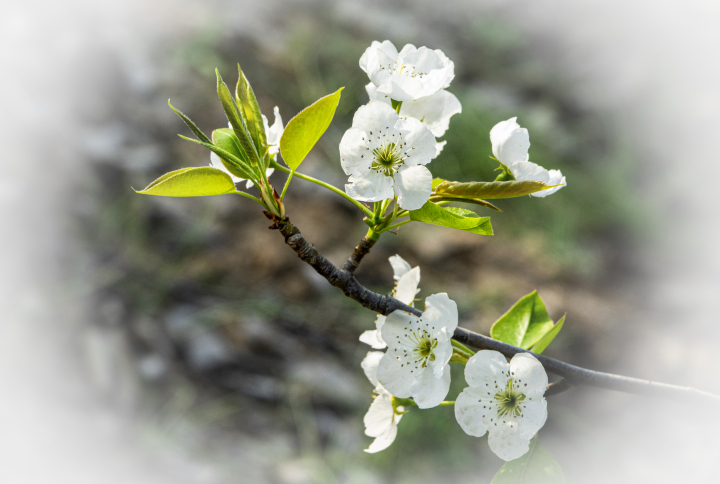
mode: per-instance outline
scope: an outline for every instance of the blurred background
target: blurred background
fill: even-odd
[[[334,121],[301,170],[339,186],[346,181],[338,161],[338,143],[358,106],[367,101],[358,58],[373,39],[441,48],[455,63],[456,77],[449,90],[461,100],[463,113],[452,118],[444,153],[430,165],[435,176],[462,181],[490,179],[493,168],[488,132],[495,123],[514,116],[531,134],[531,161],[566,174],[569,186],[549,198],[500,201],[503,214],[492,213],[494,238],[412,223],[381,239],[356,274],[361,283],[384,293],[394,284],[388,257],[397,253],[422,271],[420,298],[443,291],[459,303],[461,325],[482,333],[520,297],[537,288],[555,321],[567,312],[566,326],[545,354],[589,368],[720,392],[717,357],[719,276],[716,138],[720,124],[720,72],[717,65],[720,7],[714,2],[584,1],[410,1],[400,2],[119,0],[47,2],[6,2],[0,22],[2,161],[0,184],[2,308],[0,331],[0,481],[10,483],[319,483],[488,482],[503,463],[488,450],[486,439],[465,436],[448,407],[407,414],[395,442],[387,451],[369,456],[362,421],[373,390],[358,365],[369,348],[356,339],[374,324],[374,315],[343,296],[298,260],[253,204],[236,196],[168,200],[133,194],[165,171],[209,163],[207,150],[177,138],[188,130],[167,106],[168,97],[206,132],[226,124],[215,94],[214,67],[233,85],[241,62],[267,116],[277,104],[285,122],[317,98],[346,86]],[[539,438],[563,467],[568,482],[717,482],[720,422],[714,409],[659,401],[589,388],[578,388],[549,398],[549,419]],[[342,198],[295,179],[286,200],[290,216],[306,237],[334,262],[340,265],[365,233],[359,212]],[[450,399],[463,387],[461,372],[456,373]]]

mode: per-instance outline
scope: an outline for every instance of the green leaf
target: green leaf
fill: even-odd
[[[473,198],[447,197],[448,196],[431,196],[430,200],[435,203],[444,201],[464,203],[474,204],[483,206],[502,213],[502,210],[490,203],[484,200]]]
[[[253,90],[249,82],[242,71],[238,63],[238,73],[239,77],[236,87],[236,101],[238,106],[243,112],[246,125],[250,134],[259,150],[262,151],[261,156],[267,149],[267,141],[260,108]]]
[[[221,159],[226,167],[235,175],[241,178],[253,180],[254,182],[260,178],[254,167],[250,167],[242,160],[215,145],[196,140],[180,135],[179,136],[183,139],[202,145],[206,147],[218,155]],[[233,169],[231,171],[228,165],[232,165]]]
[[[136,192],[141,194],[172,197],[191,197],[221,195],[235,192],[235,186],[229,175],[218,169],[211,167],[190,167],[170,172],[155,180],[143,190]]]
[[[544,304],[536,290],[521,299],[492,325],[490,333],[492,338],[527,350],[553,328],[553,323],[548,314]]]
[[[307,155],[329,126],[332,120],[341,95],[342,87],[335,93],[325,96],[306,108],[288,122],[281,137],[280,144],[280,151],[285,162],[293,171],[297,169]]]
[[[217,82],[217,93],[230,124],[248,158],[253,165],[260,166],[260,160],[255,146],[249,133],[243,116],[236,105],[227,86],[223,81],[217,69],[216,68]]]
[[[172,106],[169,99],[168,104],[171,109],[178,115],[200,140],[207,143],[211,143],[210,139],[191,121],[189,117],[188,117],[183,113]]]
[[[432,188],[433,190],[440,184],[444,182],[445,182],[445,180],[441,178],[434,178],[432,181]]]
[[[441,207],[431,202],[426,202],[421,208],[410,212],[410,219],[416,221],[457,229],[472,233],[483,235],[493,235],[490,217],[480,217],[471,211],[454,207],[446,208]],[[467,213],[474,214],[468,217]]]
[[[234,156],[237,160],[242,162],[239,167],[236,163],[219,155],[227,169],[236,176],[243,178],[248,178],[239,174],[240,171],[246,172],[251,171],[251,166],[248,158],[233,130],[229,128],[221,128],[213,131],[212,138],[214,145],[218,148]]]
[[[505,463],[492,480],[490,484],[565,484],[566,480],[559,464],[549,452],[539,444],[537,436],[530,444],[529,450],[526,454],[519,458]]]
[[[505,181],[483,182],[450,182],[446,181],[435,188],[436,195],[445,195],[460,198],[494,199],[511,198],[523,196],[550,188],[557,185],[550,185],[537,181]]]
[[[562,315],[564,316],[554,325],[552,329],[545,334],[532,348],[532,351],[537,354],[541,354],[546,348],[555,338],[562,328],[565,320],[566,315]]]

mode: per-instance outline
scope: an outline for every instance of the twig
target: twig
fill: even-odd
[[[343,270],[352,273],[357,269],[364,256],[369,253],[370,249],[373,247],[377,240],[371,240],[367,234],[361,241],[355,249],[352,254],[344,265]]]
[[[567,389],[571,386],[590,386],[634,394],[644,395],[673,400],[692,401],[702,400],[709,403],[720,404],[720,396],[693,388],[667,384],[595,371],[583,368],[525,350],[459,327],[455,331],[453,338],[462,343],[478,349],[488,349],[497,351],[509,358],[519,353],[526,352],[534,355],[548,372],[563,377],[566,383],[557,384],[553,393],[558,393]],[[421,317],[422,312],[401,302],[389,295],[382,295],[369,290],[360,284],[350,271],[339,269],[318,252],[313,246],[306,241],[298,229],[286,218],[281,220],[266,211],[266,216],[274,222],[270,228],[279,230],[285,238],[286,244],[292,248],[302,260],[311,266],[332,285],[341,289],[346,296],[358,302],[364,307],[386,316],[396,310],[401,310]]]
[[[561,393],[573,387],[573,385],[569,383],[566,379],[562,379],[558,381],[549,384],[545,392],[544,396],[546,397],[560,393]]]

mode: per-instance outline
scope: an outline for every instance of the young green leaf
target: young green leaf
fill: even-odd
[[[180,117],[196,136],[202,141],[207,143],[211,143],[210,139],[191,121],[189,117],[188,117],[183,113],[172,106],[169,99],[168,104],[171,109]]]
[[[228,128],[221,128],[213,131],[212,138],[213,143],[219,148],[233,155],[250,167],[250,162],[247,155],[241,145],[239,140],[232,129]]]
[[[284,160],[292,170],[296,170],[310,151],[330,125],[340,99],[342,87],[338,91],[322,98],[306,108],[288,122],[281,137],[280,144],[280,151]]]
[[[205,146],[219,156],[228,170],[236,176],[241,178],[253,180],[253,181],[258,180],[260,176],[255,167],[250,167],[242,160],[213,144],[206,143],[179,135],[183,139]]]
[[[529,450],[526,454],[519,458],[505,463],[492,480],[490,484],[565,484],[565,477],[559,464],[549,452],[539,444],[537,436],[531,441]]]
[[[238,108],[227,86],[223,81],[217,69],[216,68],[217,82],[217,93],[229,122],[241,145],[251,163],[257,166],[261,164],[256,147],[248,131],[243,115]]]
[[[243,112],[246,125],[251,136],[255,142],[256,147],[261,151],[266,149],[267,141],[260,108],[253,90],[249,82],[242,71],[238,63],[238,81],[236,87],[236,102],[238,106]]]
[[[521,299],[492,325],[490,333],[492,338],[527,350],[547,333],[553,329],[553,323],[548,314],[544,304],[536,290]]]
[[[490,217],[480,217],[471,211],[454,207],[448,208],[441,207],[431,202],[426,202],[421,208],[410,212],[410,219],[416,221],[457,229],[472,233],[483,235],[493,235]],[[471,216],[466,216],[469,214],[474,214]]]
[[[433,195],[429,200],[436,203],[444,201],[466,203],[480,205],[493,210],[500,212],[502,212],[502,210],[490,203],[481,199],[471,198],[451,197],[447,196],[437,196]]]
[[[554,185],[550,185],[537,181],[505,181],[483,182],[466,182],[468,183],[446,181],[437,186],[434,191],[436,195],[444,195],[461,198],[495,199],[521,197],[533,193],[553,187]]]
[[[172,197],[191,197],[221,195],[235,192],[235,186],[230,176],[222,171],[212,167],[190,167],[170,172],[155,180],[143,190],[136,192],[141,194]]]
[[[562,328],[565,320],[566,315],[562,315],[564,316],[553,326],[553,328],[549,331],[533,346],[531,351],[537,354],[541,354],[546,348],[555,338]]]
[[[439,185],[444,182],[445,182],[445,180],[441,178],[434,178],[432,181],[432,188],[433,190]]]

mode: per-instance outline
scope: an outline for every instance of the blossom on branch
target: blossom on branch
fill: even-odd
[[[415,296],[419,291],[418,286],[420,279],[420,267],[412,268],[400,255],[396,255],[389,258],[394,274],[396,285],[392,293],[393,297],[406,304],[412,306]],[[375,349],[382,349],[387,346],[385,342],[382,338],[381,331],[387,316],[379,315],[376,320],[376,330],[369,330],[364,332],[360,337],[360,341],[369,345]]]
[[[489,431],[488,443],[492,451],[502,459],[508,461],[519,458],[529,450],[529,442],[547,420],[547,402],[543,396],[548,384],[547,373],[535,357],[528,353],[515,354],[509,364],[501,353],[489,349],[478,352],[469,359],[465,368],[465,377],[469,386],[463,390],[456,400],[455,409],[456,419],[465,432],[473,436],[480,437]]]
[[[397,194],[399,207],[408,210],[416,210],[423,206],[429,198],[432,188],[432,174],[424,165],[430,162],[436,154],[435,138],[429,128],[415,118],[401,119],[392,107],[380,102],[371,102],[360,107],[354,115],[352,127],[344,134],[340,144],[341,165],[344,171],[349,177],[349,182],[345,187],[346,193],[357,200],[374,202],[394,198]]]
[[[444,399],[449,389],[450,381],[450,369],[448,364],[453,352],[450,340],[457,326],[458,320],[457,305],[444,292],[427,297],[425,310],[420,317],[398,310],[388,315],[381,331],[382,337],[387,344],[388,350],[380,362],[377,375],[380,383],[394,396],[400,398],[412,397],[420,408],[430,408],[439,405]]]
[[[521,181],[539,181],[549,185],[560,185],[553,188],[532,193],[530,196],[542,198],[554,193],[567,184],[566,179],[559,170],[549,170],[529,161],[528,151],[530,146],[529,135],[526,128],[520,128],[515,117],[497,124],[490,130],[490,137],[493,153],[499,162],[506,166],[516,180]]]
[[[367,377],[375,387],[375,398],[364,418],[365,434],[375,439],[365,451],[369,453],[374,453],[385,449],[391,445],[397,436],[397,426],[405,409],[401,406],[394,407],[393,396],[378,382],[377,375],[378,364],[385,353],[373,351],[368,353],[361,365]]]
[[[433,50],[423,47],[417,48],[411,44],[405,45],[399,53],[391,41],[387,40],[381,43],[375,40],[366,50],[361,57],[359,64],[369,77],[380,93],[387,95],[392,99],[398,101],[409,101],[429,96],[449,86],[454,77],[454,63],[439,49]]]

